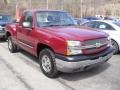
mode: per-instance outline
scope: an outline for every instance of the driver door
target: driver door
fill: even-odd
[[[32,13],[28,12],[27,12],[23,18],[22,22],[21,23],[18,27],[18,31],[17,36],[18,36],[18,40],[20,47],[21,47],[27,51],[28,51],[32,54],[34,54],[33,50],[34,52],[35,42],[35,31],[33,27],[33,20]],[[27,28],[23,26],[24,21],[25,22],[30,22],[31,24],[31,28]]]

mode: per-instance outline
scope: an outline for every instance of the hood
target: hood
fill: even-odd
[[[0,20],[0,25],[6,25],[8,22],[9,21]]]
[[[67,40],[77,40],[82,41],[94,39],[103,38],[108,36],[109,35],[105,33],[100,31],[95,30],[90,28],[86,28],[77,26],[58,26],[54,27],[46,27],[45,26],[44,31],[50,33],[52,35],[57,36],[61,38],[63,38]]]

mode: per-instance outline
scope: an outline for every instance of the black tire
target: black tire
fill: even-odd
[[[113,47],[115,50],[114,49],[114,54],[118,54],[119,50],[119,47],[116,41],[115,40],[111,40],[111,43]]]
[[[5,36],[1,39],[4,41],[6,41],[7,40]]]
[[[5,38],[2,39],[5,41],[7,41],[7,39]]]
[[[5,38],[1,38],[0,41],[5,42],[7,40]]]
[[[8,38],[5,34],[4,40],[7,41],[8,39]]]
[[[17,47],[12,41],[12,39],[10,35],[8,38],[8,48],[11,53],[13,53],[17,52]]]
[[[40,67],[42,71],[46,76],[50,78],[54,78],[57,77],[58,73],[55,62],[55,57],[53,52],[49,49],[44,49],[40,52],[39,57],[39,59]],[[48,67],[52,67],[48,69],[50,70],[47,71],[43,68],[45,67],[46,68],[44,65],[45,62],[43,62],[44,60],[44,56],[46,60],[47,58],[49,62],[49,64],[52,64],[50,65],[45,65]],[[48,64],[48,62],[46,63]]]

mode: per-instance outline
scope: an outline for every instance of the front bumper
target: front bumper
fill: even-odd
[[[0,38],[1,38],[5,37],[6,33],[5,32],[4,27],[0,27]]]
[[[0,31],[0,38],[6,37],[4,36],[6,35],[5,31]]]
[[[105,50],[99,53],[90,55],[84,55],[70,56],[56,55],[56,60],[55,58],[56,64],[56,66],[59,71],[64,72],[76,72],[86,70],[96,66],[105,62],[111,58],[113,54],[113,50],[115,50],[111,47],[110,47]]]

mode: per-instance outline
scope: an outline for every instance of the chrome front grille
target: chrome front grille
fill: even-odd
[[[0,25],[3,27],[4,27],[7,25],[5,24]]]
[[[96,53],[101,51],[105,49],[106,47],[107,49],[108,42],[107,38],[99,38],[101,39],[90,40],[84,41],[84,47],[83,45],[84,49],[84,51],[83,49],[84,53],[88,54],[89,53]]]
[[[1,24],[3,25],[0,25],[0,32],[6,31],[5,30],[5,24]]]
[[[4,27],[0,27],[0,32],[3,31],[5,31],[5,28]]]
[[[89,40],[84,42],[85,47],[86,46],[89,45],[87,46],[92,45],[96,45],[97,43],[102,44],[108,43],[106,42],[108,41],[107,38],[99,38],[101,39]]]

